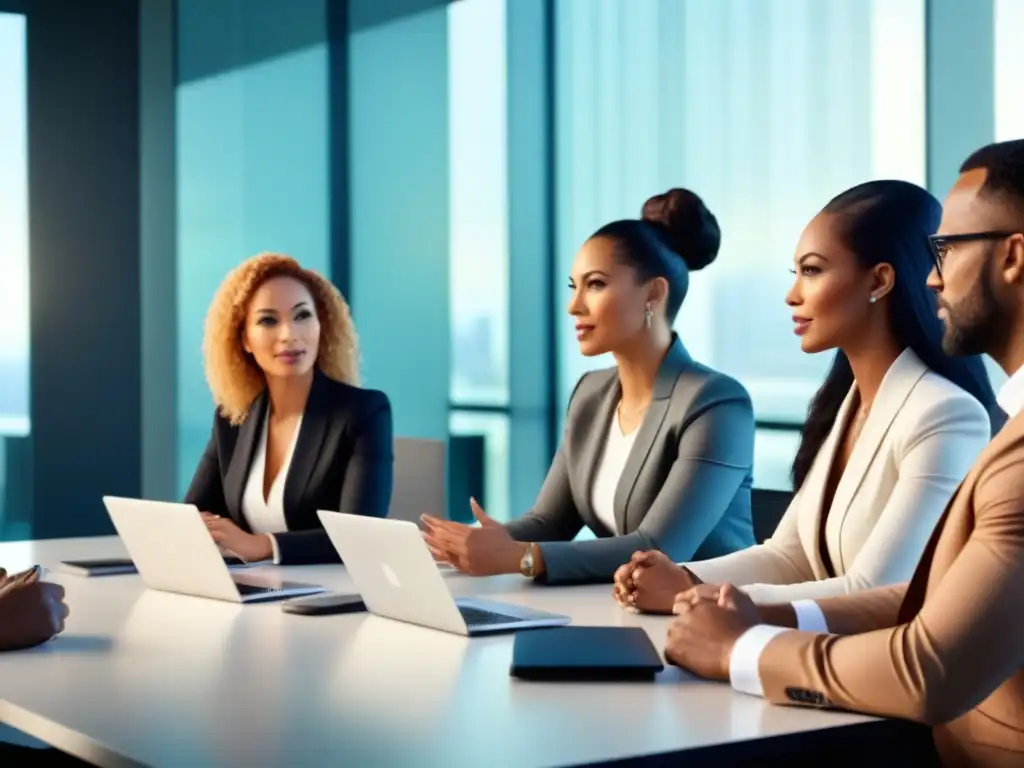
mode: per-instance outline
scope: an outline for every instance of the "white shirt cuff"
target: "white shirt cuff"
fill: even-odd
[[[272,560],[275,565],[280,564],[280,554],[278,545],[276,537],[272,534],[265,534],[270,540],[272,547]]]
[[[737,691],[762,698],[764,694],[759,671],[759,660],[764,649],[774,637],[783,632],[790,631],[786,628],[767,625],[756,625],[746,631],[736,642],[731,653],[729,674],[732,687]]]
[[[799,600],[791,603],[793,609],[796,615],[797,626],[798,630],[825,634],[829,633],[826,619],[823,612],[814,600]]]

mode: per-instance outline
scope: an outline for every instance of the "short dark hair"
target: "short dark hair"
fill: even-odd
[[[641,282],[660,276],[669,283],[669,295],[666,304],[666,314],[670,324],[675,318],[687,293],[689,272],[702,269],[714,261],[719,251],[721,235],[717,219],[708,209],[698,195],[686,189],[674,188],[662,194],[653,196],[645,202],[640,219],[627,219],[610,222],[599,229],[591,236],[613,240],[616,259],[635,269]]]
[[[1007,198],[1024,205],[1024,139],[1017,139],[989,144],[973,152],[960,167],[960,173],[981,169],[985,169],[987,173],[986,179],[980,191],[981,194]]]

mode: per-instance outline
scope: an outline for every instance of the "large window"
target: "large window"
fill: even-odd
[[[1019,42],[1020,30],[1024,28],[1024,0],[994,0],[994,77],[995,141],[1001,141],[1024,138],[1024,101],[1021,97],[1020,81],[1024,71],[1024,49]],[[992,360],[987,359],[990,377],[994,387],[998,388],[1008,377]]]
[[[11,540],[28,535],[22,527],[30,512],[24,508],[31,498],[31,473],[26,471],[32,447],[26,438],[30,433],[30,359],[28,189],[26,23],[23,15],[0,13],[0,304],[3,308],[4,321],[0,326],[0,534]],[[7,515],[7,506],[19,506],[15,513]]]
[[[599,226],[616,218],[637,216],[646,197],[674,186],[686,186],[701,195],[722,224],[723,246],[716,263],[691,279],[690,292],[675,326],[694,357],[740,379],[751,393],[759,420],[799,427],[832,355],[802,355],[784,303],[793,251],[803,226],[833,195],[871,178],[897,178],[925,183],[924,0],[820,1],[705,0],[557,0],[558,254],[562,272],[568,274],[576,248]],[[788,471],[797,443],[794,434],[759,431],[754,482],[761,487],[788,487]],[[559,327],[562,409],[577,378],[586,370],[612,361],[579,356],[568,317]],[[564,316],[566,295],[559,295],[555,310]]]
[[[0,12],[0,147],[0,304],[4,309],[4,321],[0,326],[0,437],[25,436],[29,434],[29,285],[27,99],[25,16]]]
[[[1020,32],[1024,27],[1024,0],[994,0],[994,73],[995,95],[995,140],[1000,141],[1024,138],[1024,101],[1021,97],[1020,79],[1024,73],[1024,48],[1020,44]]]
[[[499,520],[508,520],[509,488],[509,330],[508,205],[505,13],[505,0],[464,0],[448,5],[450,214],[451,378],[451,432],[456,435],[483,435],[485,442],[485,499],[488,512]]]
[[[505,0],[463,0],[448,6],[450,209],[450,270],[452,343],[451,400],[504,407],[509,401],[508,370],[508,236],[506,107]]]

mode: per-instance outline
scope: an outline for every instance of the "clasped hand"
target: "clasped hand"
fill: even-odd
[[[676,617],[669,626],[665,651],[666,659],[671,663],[707,679],[728,681],[732,651],[738,639],[750,628],[760,623],[759,611],[747,594],[729,584],[719,586],[703,584],[692,588],[676,596],[672,610]]]
[[[624,607],[650,613],[668,614],[672,611],[676,596],[702,583],[691,571],[677,565],[661,551],[641,551],[635,553],[629,562],[619,567],[614,574],[613,598]]]
[[[64,588],[58,584],[40,581],[38,571],[34,570],[8,577],[6,570],[0,569],[0,650],[15,650],[36,646],[49,640],[63,631],[69,610],[64,601]]]

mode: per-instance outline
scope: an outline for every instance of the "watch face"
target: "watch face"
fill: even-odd
[[[520,564],[521,572],[524,576],[531,577],[533,576],[533,572],[534,566],[532,552],[532,547],[528,548],[522,559]]]

